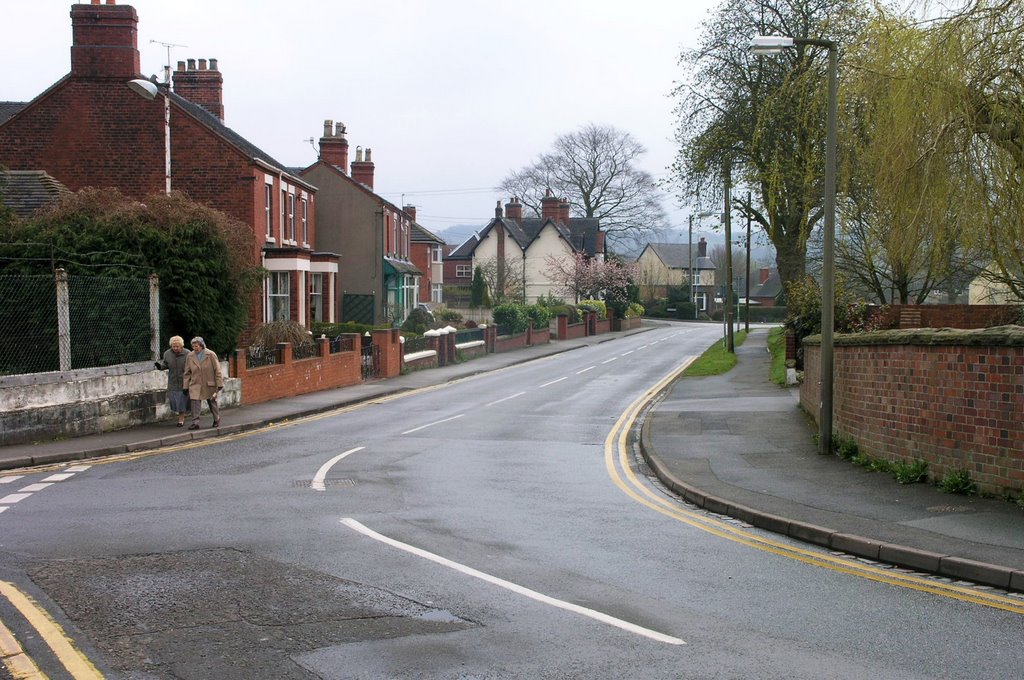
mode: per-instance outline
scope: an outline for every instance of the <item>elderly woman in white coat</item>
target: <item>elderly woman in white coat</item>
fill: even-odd
[[[218,403],[218,394],[223,388],[223,379],[218,358],[214,352],[208,349],[202,336],[191,339],[192,352],[187,356],[184,374],[184,384],[191,401],[192,422],[188,429],[192,430],[199,429],[202,401],[207,400],[213,419],[212,427],[218,427],[220,423],[220,411]]]
[[[154,363],[157,369],[168,371],[167,382],[167,402],[170,409],[178,416],[178,427],[184,426],[186,413],[190,411],[189,397],[183,383],[185,364],[190,351],[184,348],[184,339],[179,336],[172,336],[169,341],[169,349],[164,352],[162,360]]]

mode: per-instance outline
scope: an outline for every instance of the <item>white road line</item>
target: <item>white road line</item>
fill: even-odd
[[[610,363],[616,360],[617,360],[618,357],[613,357],[611,358],[606,360],[602,362],[602,365]]]
[[[17,480],[23,478],[23,475],[18,475],[14,476],[0,478],[0,484],[12,483]]]
[[[40,491],[52,485],[52,482],[48,483],[34,483],[19,489],[20,492],[29,493]]]
[[[582,615],[606,624],[661,642],[674,645],[682,645],[687,644],[682,639],[657,632],[594,610],[561,600],[556,599],[525,587],[461,564],[427,551],[380,534],[351,518],[342,518],[341,523],[358,532],[373,539],[465,574],[546,604]]]
[[[0,506],[0,513],[1,513],[7,510],[9,506]]]
[[[59,473],[50,476],[42,480],[44,482],[58,482],[63,481],[74,476],[75,473]]]
[[[635,350],[631,350],[626,352],[621,355],[623,357],[627,356],[633,353],[634,353]]]
[[[31,496],[31,493],[17,493],[13,494],[10,494],[0,499],[0,504],[12,504],[17,503]]]
[[[430,427],[434,425],[440,424],[454,420],[462,417],[466,414],[460,414],[449,418],[445,419],[426,424],[406,431],[401,433],[402,435],[408,434]]]
[[[491,402],[484,406],[491,406],[497,404],[516,398],[527,393],[525,392],[520,392],[510,396]]]
[[[565,380],[568,378],[564,376],[563,377],[550,381],[539,386],[541,388],[549,386]]]
[[[72,466],[64,469],[67,472],[76,473],[85,471],[91,468],[91,465],[75,465],[77,466]]]
[[[589,367],[576,372],[576,375],[578,375],[594,369],[595,367],[596,366],[591,366]]]
[[[311,483],[312,490],[325,491],[325,478],[331,467],[344,458],[353,453],[364,449],[366,447],[356,447],[340,454],[331,459],[321,466],[315,475]]]

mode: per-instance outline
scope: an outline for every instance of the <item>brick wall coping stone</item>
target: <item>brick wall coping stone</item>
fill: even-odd
[[[1024,346],[1024,326],[1013,325],[979,329],[956,329],[948,328],[932,329],[928,328],[884,330],[852,334],[835,334],[833,341],[834,346],[900,345],[937,346],[951,345],[974,346]],[[821,335],[814,335],[803,338],[802,343],[806,345],[821,345]]]

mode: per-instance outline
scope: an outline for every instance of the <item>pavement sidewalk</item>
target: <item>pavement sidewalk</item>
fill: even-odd
[[[770,358],[766,349],[767,328],[753,329],[746,342],[737,348],[738,366],[723,376],[679,379],[647,414],[641,432],[642,447],[650,465],[665,484],[698,506],[737,517],[760,527],[851,554],[1003,588],[1024,591],[1024,511],[1003,500],[945,495],[929,484],[899,485],[884,473],[872,473],[835,457],[818,455],[812,437],[814,430],[798,404],[796,388],[780,388],[768,380]],[[192,431],[176,429],[173,420],[83,437],[0,448],[0,471],[150,449],[243,431],[423,387],[436,385],[653,329],[649,321],[640,330],[562,341],[501,354],[490,354],[462,364],[415,372],[390,379],[225,410],[222,427]]]
[[[745,343],[736,349],[738,365],[724,376],[678,379],[648,414],[642,427],[641,444],[647,461],[665,484],[697,506],[742,519],[756,526],[858,556],[1002,588],[1024,591],[1024,510],[1004,500],[945,494],[930,484],[899,485],[889,474],[869,471],[836,457],[818,454],[813,437],[816,428],[799,406],[797,388],[782,388],[769,381],[770,356],[766,348],[767,329],[752,329]]]

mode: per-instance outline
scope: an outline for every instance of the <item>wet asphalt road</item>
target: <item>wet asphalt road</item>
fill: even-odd
[[[1022,617],[871,581],[757,550],[654,511],[614,481],[606,438],[636,399],[687,357],[701,352],[719,333],[718,327],[678,324],[451,384],[208,445],[92,466],[43,490],[0,516],[0,578],[15,584],[44,606],[108,678],[968,678],[1018,676]],[[55,678],[64,677],[46,647],[30,640],[26,645]],[[0,606],[0,618],[18,633],[26,628],[16,612]],[[18,483],[40,481],[51,472],[31,475]]]

